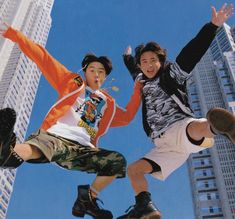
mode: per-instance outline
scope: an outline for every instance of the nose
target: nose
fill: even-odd
[[[95,76],[98,77],[99,75],[98,71],[95,71]]]

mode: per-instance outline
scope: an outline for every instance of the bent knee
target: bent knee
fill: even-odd
[[[135,164],[135,163],[131,164],[130,164],[127,169],[127,173],[129,177],[139,175],[144,175],[145,173],[143,169],[139,167],[140,166]]]

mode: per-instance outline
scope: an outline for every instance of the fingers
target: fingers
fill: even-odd
[[[213,6],[211,6],[212,10],[212,16],[215,17],[217,13],[216,10],[217,9]]]
[[[229,17],[232,16],[234,11],[234,8],[232,4],[231,4],[225,8],[224,11],[224,12],[228,18]]]
[[[9,25],[5,22],[0,22],[0,33],[2,36],[9,27]]]
[[[219,13],[220,13],[226,17],[229,17],[233,15],[234,9],[233,4],[228,5],[225,3],[221,8],[219,11]]]
[[[0,34],[2,35],[5,31],[5,29],[0,26]]]
[[[3,25],[7,28],[10,26],[7,22],[3,22]]]
[[[212,8],[212,23],[218,26],[220,26],[233,15],[234,11],[234,8],[232,4],[227,5],[226,3],[224,4],[223,5],[219,11],[216,11],[215,7],[214,6],[210,7]]]
[[[226,4],[225,2],[219,11],[222,13],[226,7],[227,6],[227,2]]]
[[[132,49],[130,45],[126,48],[125,53],[125,55],[131,55],[132,51]]]

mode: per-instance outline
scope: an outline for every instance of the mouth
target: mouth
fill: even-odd
[[[99,79],[95,79],[94,83],[95,81],[95,84],[100,84],[100,83]]]
[[[147,73],[150,74],[154,74],[154,70],[147,70]]]

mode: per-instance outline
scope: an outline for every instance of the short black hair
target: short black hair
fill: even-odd
[[[162,63],[160,64],[164,64],[164,63],[166,59],[166,50],[161,47],[160,46],[160,45],[155,42],[149,42],[145,45],[146,44],[142,44],[136,47],[135,50],[135,58],[137,63],[140,64],[140,60],[141,56],[144,52],[150,51],[155,53],[158,57],[160,62]]]
[[[109,75],[112,70],[112,63],[110,59],[108,57],[104,56],[97,57],[97,56],[91,53],[90,53],[86,55],[82,61],[82,63],[81,64],[83,69],[85,72],[89,64],[93,62],[97,62],[101,63],[104,67],[106,72],[106,76]]]

